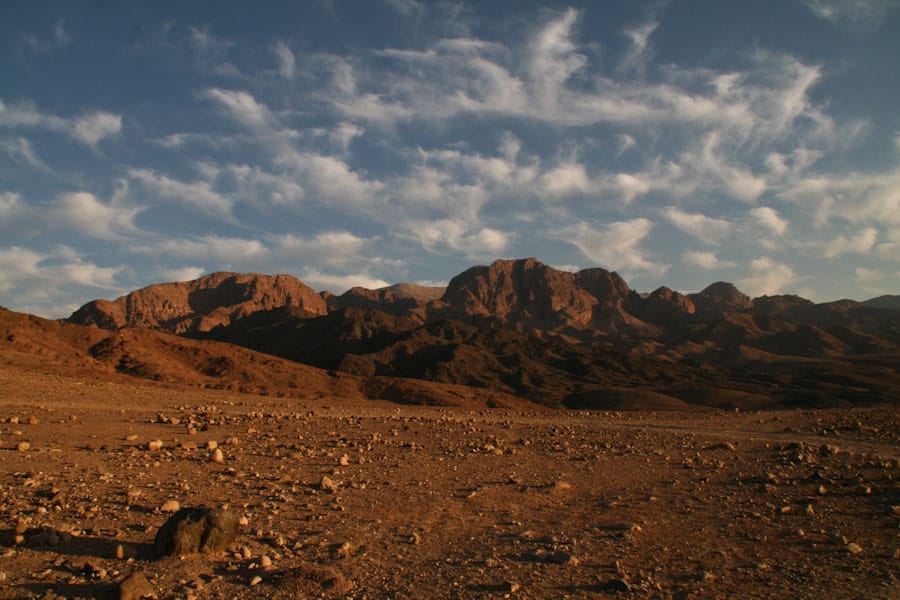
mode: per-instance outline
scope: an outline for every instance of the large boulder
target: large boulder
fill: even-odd
[[[239,521],[236,515],[224,510],[203,507],[183,508],[172,515],[158,530],[154,544],[155,557],[174,556],[198,553],[211,553],[225,550],[233,543],[238,533]]]

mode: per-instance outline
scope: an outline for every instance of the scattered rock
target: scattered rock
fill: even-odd
[[[320,596],[324,593],[334,597],[343,597],[350,593],[355,587],[354,582],[332,567],[318,568],[307,566],[302,566],[297,568],[284,572],[279,581],[277,587],[286,592],[292,594],[296,597],[313,597]]]
[[[235,540],[238,530],[238,518],[228,511],[204,507],[183,508],[169,518],[158,530],[154,544],[154,554],[158,557],[223,551]]]
[[[158,597],[155,590],[146,577],[141,572],[134,572],[121,581],[118,586],[119,600],[139,600],[147,598],[157,599]]]
[[[706,450],[728,450],[733,452],[737,450],[735,445],[730,442],[720,442],[709,445],[703,449]]]
[[[338,486],[331,478],[327,476],[323,476],[320,481],[320,489],[327,492],[333,493],[337,490]]]

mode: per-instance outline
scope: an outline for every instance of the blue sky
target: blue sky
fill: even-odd
[[[189,279],[217,270],[293,274],[321,292],[410,281],[440,285],[471,265],[530,255],[561,269],[603,267],[617,271],[639,292],[665,285],[689,293],[717,280],[731,281],[750,295],[796,293],[818,301],[900,292],[900,0],[705,0],[572,2],[421,2],[406,0],[275,2],[47,2],[14,0],[0,3],[0,305],[55,318],[96,297],[111,298],[151,283]]]

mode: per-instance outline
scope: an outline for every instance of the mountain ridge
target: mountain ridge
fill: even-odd
[[[684,294],[663,286],[646,295],[637,294],[616,272],[594,267],[574,273],[557,270],[533,258],[497,261],[463,271],[442,288],[400,284],[374,290],[354,288],[339,296],[317,295],[299,280],[224,273],[170,287],[154,285],[111,302],[94,301],[67,320],[114,330],[125,314],[135,315],[126,327],[147,327],[198,340],[224,342],[310,366],[363,378],[386,377],[474,387],[555,407],[631,405],[623,399],[622,390],[640,391],[648,405],[676,407],[683,403],[727,406],[731,403],[759,406],[820,406],[899,401],[900,363],[900,311],[847,300],[820,304],[792,295],[749,297],[728,282],[716,282],[696,293]],[[94,313],[112,304],[122,312],[106,315]],[[189,300],[194,289],[203,290],[203,302]],[[160,308],[151,304],[161,296],[170,303]],[[286,290],[304,290],[304,297]],[[280,291],[269,289],[278,282]]]

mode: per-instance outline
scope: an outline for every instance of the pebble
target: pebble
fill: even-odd
[[[250,581],[250,586],[255,586],[262,582],[262,578],[258,575],[253,577]]]
[[[174,513],[180,510],[180,503],[176,500],[167,500],[162,506],[160,510],[163,512],[169,512]]]
[[[268,567],[272,566],[272,559],[267,555],[263,555],[260,559],[260,564],[263,568]]]
[[[863,552],[863,548],[858,544],[853,542],[847,544],[847,550],[853,554],[859,554]]]
[[[16,447],[17,451],[22,452],[24,452],[30,450],[31,446],[29,442],[19,442]]]
[[[157,451],[163,448],[164,444],[162,440],[156,439],[148,442],[147,445],[147,450],[152,452],[153,451]]]
[[[221,449],[216,448],[214,452],[213,453],[212,458],[213,462],[218,463],[224,463],[224,455],[221,450]]]
[[[119,583],[119,600],[139,600],[143,598],[159,598],[155,590],[146,577],[141,572],[134,572]]]
[[[323,476],[320,481],[320,489],[329,492],[335,492],[337,489],[337,485],[331,478],[327,476]]]
[[[206,448],[209,450],[216,450],[218,447],[218,442],[214,440],[210,440],[206,442]]]

